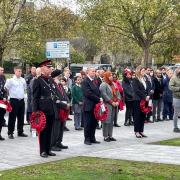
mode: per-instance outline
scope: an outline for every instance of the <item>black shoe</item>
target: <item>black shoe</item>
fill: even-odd
[[[96,129],[100,130],[102,128],[99,126],[97,126]]]
[[[125,126],[130,126],[130,123],[125,122],[124,125]]]
[[[157,118],[157,121],[163,121],[163,119],[159,118]]]
[[[2,141],[6,139],[4,138],[3,138],[0,134],[0,140]]]
[[[13,134],[9,134],[8,137],[10,139],[14,139],[14,138]]]
[[[110,142],[110,138],[108,137],[103,139],[105,140],[103,141]]]
[[[116,124],[114,124],[114,127],[122,127],[120,125]]]
[[[28,135],[23,133],[17,135],[20,137],[28,137]]]
[[[67,121],[68,119],[68,121],[72,121],[72,119],[68,117]]]
[[[83,130],[83,128],[75,128],[75,130]]]
[[[136,138],[142,138],[142,136],[140,134],[136,133],[135,134]]]
[[[92,145],[90,141],[84,141],[84,144],[88,145]]]
[[[47,155],[52,156],[56,156],[56,154],[50,151],[47,153]]]
[[[180,129],[178,128],[174,128],[173,132],[174,131],[176,133],[180,133]]]
[[[93,141],[91,141],[91,143],[98,144],[100,144],[100,142],[95,140]]]
[[[6,127],[7,127],[9,126],[5,123],[1,126]]]
[[[46,158],[48,157],[48,154],[46,152],[42,152],[40,155],[41,157]]]
[[[64,130],[65,131],[70,131],[65,125]]]
[[[31,125],[29,124],[31,123],[28,122],[24,123],[24,125]]]
[[[132,121],[129,122],[130,125],[134,125],[134,122]]]
[[[111,137],[109,137],[110,141],[117,141],[115,138]]]
[[[57,144],[58,147],[62,149],[68,149],[68,146],[66,146],[61,143],[62,144]]]
[[[145,134],[141,133],[139,133],[142,137],[146,138],[147,136]]]
[[[54,146],[50,149],[53,151],[61,151],[61,148],[57,146]]]

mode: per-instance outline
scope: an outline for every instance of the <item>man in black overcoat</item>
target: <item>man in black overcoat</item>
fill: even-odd
[[[83,101],[84,107],[83,105],[84,129],[84,134],[85,138],[84,142],[86,145],[90,145],[93,143],[101,143],[97,141],[96,140],[95,136],[95,132],[97,125],[97,121],[95,118],[94,113],[94,109],[95,105],[101,101],[102,101],[102,98],[100,98],[100,93],[99,88],[96,82],[94,82],[95,74],[95,69],[91,67],[90,66],[87,70],[87,77],[83,80],[82,85],[82,89],[84,97],[83,96]]]
[[[53,81],[51,77],[50,78],[52,64],[50,60],[46,60],[39,65],[41,68],[42,75],[36,79],[34,80],[33,87],[33,101],[32,99],[33,107],[33,112],[38,113],[38,111],[42,111],[45,114],[46,118],[46,125],[44,129],[40,132],[39,136],[40,152],[40,156],[44,158],[48,157],[49,156],[53,156],[57,155],[55,154],[50,151],[51,137],[52,126],[54,119],[55,121],[54,101],[53,97],[54,99]]]

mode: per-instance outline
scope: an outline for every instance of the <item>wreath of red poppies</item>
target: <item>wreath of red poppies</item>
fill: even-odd
[[[38,134],[39,133],[45,128],[46,122],[46,118],[45,114],[41,111],[37,111],[39,112],[32,112],[31,117],[30,115],[30,119],[31,127],[37,130]]]
[[[108,109],[106,105],[104,103],[105,110],[106,111],[102,112],[101,107],[102,103],[98,103],[98,105],[97,103],[94,109],[94,113],[95,117],[98,121],[105,121],[107,119],[108,115]]]
[[[58,112],[59,118],[61,122],[65,122],[68,118],[69,114],[69,110],[64,109],[60,109]]]
[[[10,103],[8,101],[0,100],[0,107],[5,109],[6,111],[11,112],[12,111],[12,107]]]
[[[152,107],[147,105],[147,101],[143,99],[143,100],[140,101],[140,107],[142,112],[146,114],[150,112],[152,109]]]

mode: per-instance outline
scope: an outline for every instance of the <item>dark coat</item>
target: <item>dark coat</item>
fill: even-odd
[[[148,93],[148,95],[151,95],[150,91],[155,89],[155,84],[154,86],[153,78],[151,76],[147,75],[144,76],[144,77],[146,81],[147,89],[146,89]]]
[[[145,99],[148,94],[147,90],[145,88],[141,82],[136,78],[134,78],[132,82],[133,87],[134,91],[134,100],[139,101],[143,99]]]
[[[103,82],[99,76],[97,79],[98,86],[100,87],[101,83]]]
[[[173,93],[169,88],[169,82],[170,80],[168,76],[167,78],[166,78],[162,80],[163,90],[163,101],[166,102],[171,102],[172,104],[173,100]]]
[[[134,99],[134,91],[132,83],[132,80],[128,79],[129,78],[124,77],[122,83],[122,85],[124,93],[125,101],[133,101]]]
[[[8,96],[7,95],[7,94],[4,88],[4,87],[6,80],[4,75],[1,75],[0,78],[0,99],[2,99]]]
[[[155,76],[153,80],[155,87],[153,96],[153,100],[158,100],[162,98],[163,92],[163,88],[162,79],[158,80]]]
[[[84,111],[93,111],[95,106],[99,101],[100,103],[100,93],[98,85],[95,85],[87,76],[82,82],[83,99],[83,101],[84,106],[83,107]]]

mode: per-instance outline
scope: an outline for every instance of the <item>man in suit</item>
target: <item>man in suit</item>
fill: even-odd
[[[149,67],[147,67],[146,70],[146,72],[144,76],[146,83],[148,95],[150,96],[150,98],[151,100],[154,93],[154,87],[155,89],[154,84],[154,83],[151,76],[150,77],[150,73],[152,69]],[[152,123],[154,121],[150,121],[150,117],[152,116],[152,112],[150,112],[146,114],[146,122],[148,122]]]
[[[101,97],[100,99],[100,93],[99,88],[96,82],[94,82],[95,74],[95,70],[93,67],[89,67],[87,70],[87,77],[83,80],[82,85],[82,89],[84,97],[83,96],[83,100],[84,108],[83,106],[84,122],[84,134],[85,138],[84,142],[86,145],[90,145],[93,143],[101,143],[97,141],[96,140],[95,136],[95,132],[97,125],[97,120],[95,119],[94,112],[94,108],[96,104],[102,101],[103,101]]]
[[[101,70],[98,70],[98,75],[97,79],[99,86],[100,86],[103,81],[104,74],[104,70],[103,69],[99,69]]]
[[[29,74],[26,75],[25,78],[27,86],[27,104],[26,115],[26,119],[28,126],[30,123],[29,121],[30,117],[30,116],[32,112],[31,98],[30,89],[30,83],[32,79],[36,76],[36,67],[32,66]]]
[[[41,67],[41,73],[43,74],[36,79],[34,79],[32,90],[33,97],[32,101],[33,105],[33,112],[38,113],[38,111],[42,111],[45,114],[46,118],[46,125],[44,129],[40,132],[39,136],[40,152],[40,156],[44,158],[46,158],[49,156],[53,156],[57,155],[55,154],[50,151],[51,137],[52,125],[55,119],[54,99],[52,98],[55,96],[54,91],[55,87],[53,85],[53,81],[51,77],[50,78],[52,64],[50,60],[46,60],[39,64],[39,67]]]

